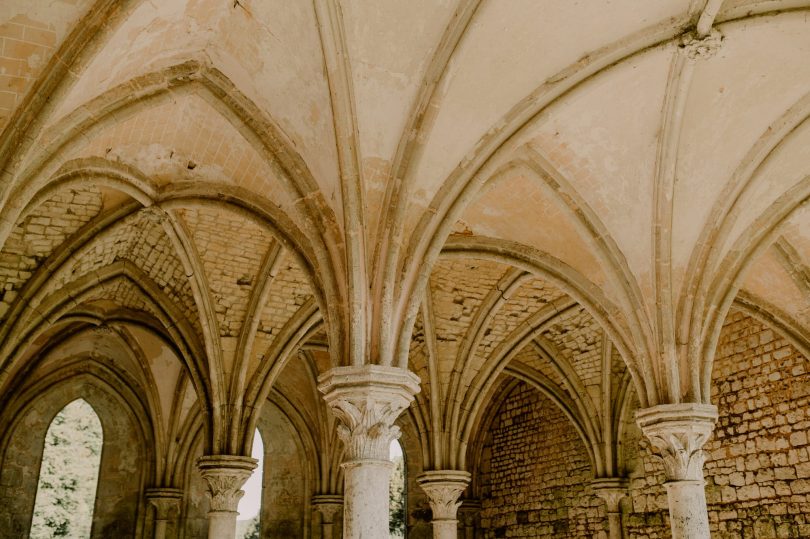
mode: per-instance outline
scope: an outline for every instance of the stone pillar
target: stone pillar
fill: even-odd
[[[336,539],[334,532],[335,520],[337,515],[343,508],[343,496],[337,495],[322,494],[314,496],[312,500],[312,504],[315,509],[320,512],[322,519],[322,524],[321,539]]]
[[[418,484],[427,495],[432,512],[433,539],[457,539],[458,522],[457,517],[457,511],[461,504],[459,498],[469,484],[471,477],[467,471],[444,470],[423,472],[417,479]]]
[[[408,370],[375,365],[334,368],[320,376],[318,389],[324,394],[325,401],[339,421],[338,434],[344,445],[344,508],[343,539],[373,539],[389,537],[389,494],[390,476],[393,465],[389,458],[390,443],[399,437],[400,432],[394,421],[408,407],[419,390],[419,378]]]
[[[702,448],[713,431],[718,416],[716,407],[711,404],[683,404],[660,405],[638,411],[636,416],[639,427],[657,451],[663,462],[667,480],[665,484],[668,496],[670,520],[673,539],[710,539],[704,484],[703,467],[706,458]]]
[[[210,501],[210,509],[208,514],[209,526],[208,539],[235,539],[238,502],[244,494],[241,488],[256,468],[258,461],[250,457],[226,455],[202,456],[198,461],[198,468],[209,489]]]
[[[174,526],[174,533],[171,537],[167,535],[167,529],[172,522],[175,522],[180,512],[180,506],[184,492],[181,489],[166,487],[160,488],[148,488],[146,491],[147,502],[155,508],[154,529],[154,539],[173,539],[176,534],[176,526]]]
[[[481,508],[480,500],[474,499],[464,499],[459,510],[460,519],[463,525],[464,533],[464,539],[476,539],[477,526],[479,521]]]
[[[608,535],[610,539],[623,539],[624,535],[620,502],[628,493],[628,483],[626,479],[622,478],[599,478],[592,481],[591,485],[596,495],[605,501],[609,527]]]

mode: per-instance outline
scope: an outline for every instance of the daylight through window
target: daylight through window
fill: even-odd
[[[45,539],[57,537],[85,538],[90,537],[100,464],[103,436],[101,423],[93,408],[85,401],[80,399],[72,402],[63,408],[54,418],[47,431],[38,484],[30,537],[34,539]]]
[[[394,468],[392,472],[390,486],[390,516],[389,525],[391,538],[404,538],[406,527],[406,479],[404,458],[402,448],[398,441],[395,440],[391,442],[389,456],[394,464]]]

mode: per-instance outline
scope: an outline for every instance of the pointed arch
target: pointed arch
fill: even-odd
[[[93,537],[103,537],[118,533],[124,529],[133,530],[137,536],[142,528],[145,506],[141,494],[145,485],[154,480],[155,449],[149,415],[141,399],[126,377],[101,359],[83,356],[71,359],[39,372],[36,380],[17,391],[2,412],[2,423],[9,426],[0,440],[0,469],[10,469],[12,459],[23,458],[28,463],[35,462],[34,466],[20,466],[27,471],[21,479],[23,485],[15,487],[14,505],[1,509],[13,512],[10,531],[17,530],[20,536],[26,536],[30,525],[37,477],[29,472],[32,468],[36,470],[44,444],[31,440],[44,440],[46,430],[52,419],[67,404],[80,398],[88,402],[98,414],[105,434],[93,521]],[[106,458],[116,453],[117,458]]]
[[[46,433],[35,499],[30,537],[38,539],[58,535],[89,536],[91,531],[98,479],[100,470],[103,433],[101,422],[93,407],[83,399],[79,398],[69,403],[58,412],[49,425]]]
[[[536,275],[552,283],[584,307],[605,331],[621,355],[632,375],[644,407],[655,400],[655,389],[653,376],[645,362],[639,361],[628,331],[622,324],[621,312],[596,286],[572,268],[554,257],[523,245],[508,241],[482,237],[451,236],[443,247],[442,256],[460,256],[492,260],[523,269]]]
[[[151,279],[131,263],[120,261],[76,280],[70,286],[42,299],[37,308],[40,315],[32,322],[24,324],[18,320],[7,337],[7,342],[15,344],[6,350],[7,354],[6,366],[0,379],[6,387],[17,379],[23,373],[26,366],[22,360],[27,352],[28,347],[42,335],[58,324],[64,324],[69,320],[68,316],[96,287],[120,277],[127,279],[150,301],[158,314],[160,324],[169,335],[171,340],[177,347],[178,356],[184,360],[200,400],[204,405],[203,410],[207,410],[210,405],[210,393],[207,372],[203,355],[190,324]],[[215,429],[216,425],[210,425],[210,429]]]
[[[52,129],[58,135],[27,161],[25,170],[15,170],[13,188],[3,200],[3,209],[0,213],[0,244],[4,242],[22,210],[38,191],[42,189],[61,165],[59,160],[71,147],[115,120],[116,116],[140,108],[144,108],[177,94],[197,90],[238,130],[265,160],[290,194],[302,216],[296,224],[302,227],[299,239],[308,238],[311,242],[310,260],[318,270],[318,275],[329,298],[336,298],[326,304],[329,319],[330,349],[338,360],[346,360],[343,325],[347,322],[344,310],[346,285],[343,248],[334,212],[324,198],[304,161],[275,122],[245,96],[220,72],[205,57],[182,62],[136,78],[106,92],[57,122]],[[244,196],[243,205],[261,207],[267,211],[274,206],[272,202]],[[210,197],[215,198],[223,196],[215,188],[209,186]],[[174,191],[180,196],[189,186],[177,186]]]

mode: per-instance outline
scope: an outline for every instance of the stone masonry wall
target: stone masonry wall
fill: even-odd
[[[810,423],[810,361],[780,335],[748,316],[735,312],[730,315],[721,338],[714,367],[712,401],[719,407],[720,419],[714,436],[706,448],[710,456],[706,469],[708,478],[707,498],[714,537],[722,538],[741,537],[772,538],[810,537],[810,456],[808,452],[808,430]]]
[[[668,504],[666,492],[663,485],[665,478],[663,467],[660,460],[652,456],[650,446],[635,424],[631,423],[627,427],[623,445],[624,449],[624,458],[630,481],[630,496],[622,505],[625,536],[632,539],[661,539],[670,537],[670,525],[668,515]],[[635,402],[633,408],[637,410],[638,406]]]
[[[712,402],[718,406],[720,418],[714,436],[707,444],[706,489],[712,538],[810,538],[810,361],[778,333],[739,311],[731,313],[722,333],[714,365]],[[485,537],[598,537],[605,525],[603,507],[587,486],[592,476],[585,448],[567,418],[548,399],[522,383],[505,399],[490,430],[481,469],[482,501],[482,525]],[[636,427],[630,424],[624,438],[625,457],[630,477],[630,497],[623,505],[626,537],[654,539],[670,537],[663,469]]]
[[[482,526],[485,538],[514,537],[598,537],[607,527],[601,500],[591,492],[589,485],[592,475],[589,459],[581,440],[571,424],[558,407],[533,388],[521,383],[505,399],[492,426],[485,446],[481,473],[482,495]]]
[[[754,319],[739,312],[731,312],[721,335],[713,372],[712,402],[718,406],[720,418],[714,435],[707,444],[706,491],[712,537],[721,539],[742,538],[791,538],[810,537],[810,458],[808,440],[810,421],[810,362],[782,336]],[[631,479],[632,513],[626,516],[628,537],[650,538],[669,537],[666,500],[660,464],[649,455],[647,445],[642,441],[636,461],[638,468]],[[625,445],[631,451],[639,437],[638,432],[632,428]]]

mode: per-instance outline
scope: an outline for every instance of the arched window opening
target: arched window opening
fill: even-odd
[[[34,539],[44,539],[56,537],[90,537],[100,465],[103,436],[101,422],[93,409],[86,401],[79,399],[68,404],[54,418],[47,430],[35,501],[30,537]]]
[[[405,465],[403,451],[400,444],[397,440],[393,440],[390,445],[389,456],[394,465],[391,477],[389,497],[389,529],[391,538],[404,538],[406,531],[406,482]]]
[[[262,438],[258,429],[254,434],[251,456],[258,460],[258,465],[243,487],[244,497],[239,501],[236,539],[259,539],[261,535],[260,519],[263,481],[264,447]]]

